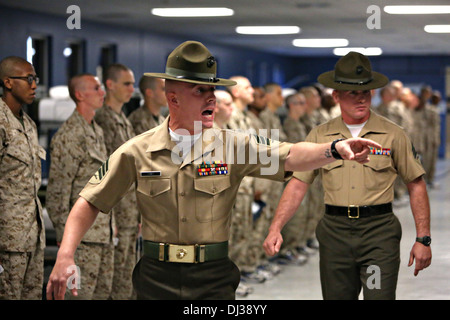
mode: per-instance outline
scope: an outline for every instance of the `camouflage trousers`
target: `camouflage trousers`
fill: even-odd
[[[112,243],[110,244],[84,243],[82,242],[78,247],[75,254],[75,264],[79,267],[81,275],[80,286],[77,297],[72,296],[70,290],[66,290],[65,300],[104,300],[109,299],[111,292],[113,275],[114,261],[114,248]]]
[[[111,295],[111,299],[116,300],[126,300],[133,299],[133,293],[132,276],[133,270],[137,262],[136,249],[136,242],[138,234],[137,226],[136,228],[124,228],[118,230],[117,237],[119,240],[114,250],[114,274]]]
[[[289,251],[295,251],[297,248],[305,245],[304,241],[305,239],[304,235],[308,218],[309,197],[307,192],[302,202],[296,211],[294,215],[286,224],[282,230],[283,241],[281,249],[281,253],[285,254]]]
[[[44,272],[44,250],[38,247],[32,252],[10,252],[0,251],[0,300],[41,300],[42,296]]]
[[[255,257],[249,256],[249,247],[251,243],[253,225],[251,207],[253,199],[253,194],[238,193],[236,199],[235,207],[233,209],[231,220],[229,248],[229,255],[231,260],[237,265],[241,272],[252,272],[256,267]]]

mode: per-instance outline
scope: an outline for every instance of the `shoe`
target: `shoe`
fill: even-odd
[[[306,263],[308,258],[306,257],[308,256],[300,255],[296,254],[290,250],[289,250],[285,252],[287,253],[281,254],[279,255],[277,261],[280,264],[287,264],[302,265]]]
[[[265,278],[263,275],[259,274],[256,272],[241,272],[242,278],[240,279],[244,282],[251,283],[264,283],[266,279]]]
[[[253,292],[253,288],[252,288],[241,283],[239,283],[238,288],[236,290],[236,295],[240,297],[245,297],[249,294]]]
[[[258,274],[265,278],[265,281],[270,280],[274,278],[274,276],[270,271],[261,269],[257,269],[256,272]]]
[[[279,265],[272,263],[266,262],[268,263],[264,263],[257,268],[264,270],[271,272],[274,276],[275,276],[281,273],[282,269]]]
[[[317,240],[318,239],[313,238],[312,239],[308,239],[306,245],[309,248],[317,250],[319,249],[319,244]]]
[[[303,246],[305,247],[297,247],[296,250],[298,254],[305,254],[303,255],[311,256],[317,253],[319,251],[316,249],[314,249],[307,246]]]

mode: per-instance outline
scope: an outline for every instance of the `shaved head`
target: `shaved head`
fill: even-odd
[[[17,72],[18,68],[19,68],[24,65],[31,65],[28,61],[20,57],[14,56],[9,56],[11,57],[7,57],[0,61],[0,85],[4,86],[3,85],[3,81],[6,77],[15,75]]]

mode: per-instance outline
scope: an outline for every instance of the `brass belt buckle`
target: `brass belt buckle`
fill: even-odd
[[[170,262],[185,263],[193,263],[196,261],[195,256],[195,246],[193,245],[179,245],[169,244],[168,247],[168,261]]]
[[[358,219],[359,217],[359,206],[357,205],[349,205],[348,208],[348,218],[353,219]],[[352,208],[355,207],[357,208],[357,215],[355,216],[351,215],[351,208]]]

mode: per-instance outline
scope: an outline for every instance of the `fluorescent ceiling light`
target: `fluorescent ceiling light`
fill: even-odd
[[[381,55],[382,53],[382,49],[377,47],[369,47],[365,48],[361,47],[347,47],[345,48],[335,48],[333,51],[334,54],[338,56],[343,56],[350,52],[351,51],[358,52],[364,55],[368,56],[372,56]]]
[[[201,8],[154,8],[150,11],[154,15],[165,17],[202,17],[223,16],[232,16],[235,12],[231,9],[222,7],[210,8],[205,7]]]
[[[343,47],[347,46],[350,42],[346,39],[335,38],[337,39],[330,38],[332,39],[294,39],[292,43],[293,43],[294,46],[301,47],[315,47],[319,48],[334,47]]]
[[[295,34],[300,33],[301,29],[297,26],[239,26],[237,27],[236,28],[236,32],[240,34],[259,35],[267,35],[288,34]]]
[[[446,14],[450,13],[450,5],[396,5],[398,6],[385,6],[384,9],[385,12],[391,14]]]
[[[426,25],[424,28],[425,31],[429,33],[450,33],[450,25]]]

